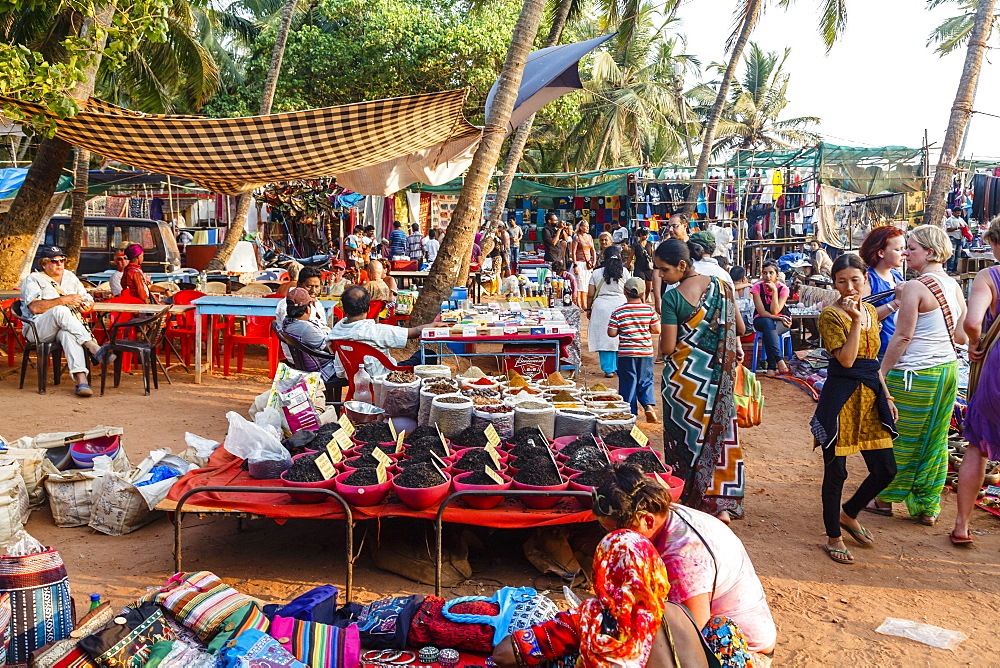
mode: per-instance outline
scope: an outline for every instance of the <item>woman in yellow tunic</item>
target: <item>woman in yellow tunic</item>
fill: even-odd
[[[842,298],[822,311],[819,320],[819,330],[830,356],[828,374],[811,426],[817,445],[822,447],[825,468],[822,486],[823,517],[828,539],[824,549],[831,559],[840,564],[852,564],[855,560],[844,544],[840,530],[846,531],[862,546],[873,546],[873,537],[856,519],[860,511],[894,479],[896,469],[891,440],[896,436],[895,427],[896,412],[884,383],[878,359],[880,340],[878,318],[874,307],[861,301],[861,291],[867,279],[866,267],[858,255],[842,254],[834,263],[831,271],[835,287]],[[842,489],[847,477],[846,457],[859,452],[864,457],[869,473],[852,497],[841,506]]]

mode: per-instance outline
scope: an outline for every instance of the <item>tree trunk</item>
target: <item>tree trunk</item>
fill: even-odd
[[[960,143],[973,110],[975,95],[983,58],[987,48],[986,40],[990,34],[994,17],[995,0],[979,0],[974,25],[971,31],[962,74],[951,112],[948,125],[939,160],[935,173],[923,220],[924,224],[938,224],[943,217],[946,206],[946,196],[951,187]]]
[[[66,249],[68,269],[75,272],[79,264],[84,228],[85,211],[89,178],[89,164],[90,152],[78,146],[75,150],[74,186],[72,193],[72,209],[67,236]]]
[[[441,303],[455,285],[460,266],[467,262],[475,234],[480,222],[482,207],[489,181],[500,154],[504,139],[504,128],[509,121],[519,89],[525,64],[535,38],[545,0],[524,0],[521,12],[513,33],[505,64],[500,74],[498,89],[485,126],[483,139],[476,151],[459,199],[438,254],[412,311],[409,322],[413,326],[431,322],[440,310]]]
[[[263,91],[259,115],[270,114],[293,16],[298,0],[286,0],[272,53],[267,77]],[[235,215],[229,222],[225,239],[206,268],[215,271],[223,271],[237,244],[243,237],[245,223],[253,198],[251,193],[245,193],[240,197]]]
[[[69,156],[71,145],[61,139],[51,138],[40,142],[35,158],[28,170],[25,180],[0,225],[0,288],[10,289],[16,287],[33,261],[35,241],[39,232],[48,222],[47,215],[63,168]],[[77,100],[87,100],[92,96],[105,42],[104,38],[94,42],[95,59],[83,73],[83,80],[78,82],[67,96]],[[81,39],[91,39],[91,32],[95,24],[109,26],[115,13],[115,6],[109,3],[101,8],[95,17],[85,17],[79,33]]]
[[[531,132],[535,116],[533,113],[519,125],[512,139],[505,162],[504,172],[499,183],[494,208],[484,229],[481,247],[484,254],[491,252],[494,244],[493,232],[498,226],[506,212],[506,202],[521,159]],[[566,25],[573,0],[560,0],[552,20],[552,24],[544,46],[546,48],[558,45]],[[463,273],[467,274],[467,268]]]
[[[700,156],[692,182],[697,184],[705,179],[708,171],[716,132],[735,72],[741,58],[746,45],[760,15],[762,0],[748,0],[746,14],[737,40],[733,47],[731,56],[718,91],[716,99],[705,125]],[[682,212],[689,216],[694,212],[696,206],[698,191],[692,190],[690,201],[685,202]]]

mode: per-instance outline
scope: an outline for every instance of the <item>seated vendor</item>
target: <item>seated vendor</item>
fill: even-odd
[[[722,522],[708,514],[680,505],[673,505],[667,489],[632,465],[617,464],[609,468],[610,477],[595,493],[593,512],[603,527],[608,530],[627,528],[647,536],[656,547],[666,565],[670,581],[669,600],[682,604],[688,609],[710,645],[720,640],[715,621],[720,617],[726,617],[737,624],[745,637],[750,652],[763,655],[759,662],[767,666],[776,642],[776,629],[761,582],[740,539]]]
[[[312,310],[316,305],[316,298],[304,287],[296,287],[289,290],[286,298],[281,300],[284,314],[280,320],[282,331],[289,337],[314,350],[323,350],[326,345],[326,339],[329,329],[323,324],[317,323],[312,316]],[[298,370],[309,372],[319,371],[324,381],[328,381],[335,376],[333,361],[318,358],[304,354],[304,367]]]
[[[122,284],[122,280],[125,270],[130,262],[123,250],[116,251],[113,261],[116,270],[109,278],[109,284],[111,293],[113,297],[117,297],[121,295],[123,290]]]
[[[820,275],[829,277],[832,267],[832,260],[819,241],[814,239],[808,243],[807,249],[811,255],[811,261],[813,270],[812,275]]]
[[[335,297],[341,296],[343,292],[351,283],[345,276],[346,270],[346,263],[342,260],[334,260],[331,266],[332,279],[330,283],[330,296]]]
[[[56,246],[45,246],[39,249],[41,271],[29,274],[20,285],[22,319],[34,323],[34,327],[25,326],[23,330],[26,338],[35,343],[58,341],[63,350],[68,368],[76,383],[76,395],[82,397],[90,397],[93,393],[88,382],[87,352],[93,365],[101,364],[106,356],[108,362],[114,361],[115,356],[106,346],[100,347],[80,315],[93,308],[93,300],[74,273],[65,269],[66,256],[62,249]],[[38,341],[33,338],[37,331]]]
[[[349,286],[341,295],[341,307],[345,315],[344,319],[337,322],[327,336],[330,341],[345,340],[362,342],[375,347],[389,357],[389,349],[405,347],[409,339],[418,338],[423,329],[433,325],[405,328],[380,323],[367,317],[371,299],[368,292],[363,286]],[[372,378],[387,372],[377,360],[367,359],[365,367]],[[413,366],[419,363],[419,355],[415,355],[399,365]],[[335,362],[337,375],[344,377],[344,371],[338,358]]]
[[[535,665],[579,654],[578,665],[589,666],[667,668],[709,666],[708,656],[715,658],[684,611],[667,600],[670,586],[666,569],[656,549],[647,538],[633,531],[617,530],[604,537],[597,547],[593,564],[595,598],[585,601],[570,611],[559,613],[554,620],[517,631],[500,642],[493,651],[493,659],[500,668]]]
[[[323,306],[317,300],[321,287],[321,273],[317,268],[305,267],[299,273],[294,287],[289,289],[286,296],[296,287],[305,290],[313,300],[308,305],[307,320],[314,325],[321,332],[323,339],[328,334],[330,329],[326,312]],[[286,320],[288,302],[287,298],[279,300],[275,312],[275,322],[281,324]],[[285,359],[291,359],[291,354],[282,342],[282,349]],[[322,340],[320,347],[324,347]]]

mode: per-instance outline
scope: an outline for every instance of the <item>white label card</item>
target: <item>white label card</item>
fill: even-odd
[[[346,413],[341,415],[338,421],[344,431],[346,431],[349,437],[353,435],[355,431],[355,428],[348,417],[347,418]]]
[[[376,467],[377,479],[379,484],[385,483],[387,479],[386,465],[381,463]]]
[[[336,469],[327,452],[322,454],[316,458],[315,462],[324,480],[328,480],[334,477],[337,473]]]
[[[639,429],[635,424],[630,432],[631,437],[638,443],[640,447],[644,447],[648,444],[649,440],[647,436]]]
[[[501,440],[493,424],[489,424],[484,432],[486,437],[489,444],[495,447],[500,444]]]
[[[392,420],[390,419],[388,423],[393,440],[395,440],[397,436],[397,433],[394,425]]]
[[[392,462],[391,458],[387,455],[377,446],[372,452],[372,454],[379,463],[380,465],[389,466]]]
[[[342,450],[336,439],[332,439],[326,446],[326,451],[333,462],[338,464],[343,458]]]
[[[488,477],[489,477],[497,483],[495,484],[503,484],[503,480],[498,473],[489,467],[485,467],[485,471]]]

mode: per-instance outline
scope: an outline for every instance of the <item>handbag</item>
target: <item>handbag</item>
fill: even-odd
[[[223,668],[246,668],[251,666],[255,668],[308,668],[310,667],[298,660],[271,636],[257,629],[248,629],[237,637],[231,640],[219,653],[218,667]]]
[[[248,603],[225,619],[208,645],[208,651],[214,654],[218,653],[225,644],[245,631],[251,628],[267,632],[270,626],[270,621],[261,610],[257,603]]]
[[[269,616],[279,616],[326,624],[331,624],[337,609],[338,588],[332,585],[322,585],[312,589],[294,599],[286,605],[264,606],[264,612]]]
[[[104,602],[80,620],[71,636],[48,644],[36,650],[31,654],[30,665],[36,668],[96,668],[96,665],[85,651],[79,647],[78,639],[98,632],[115,618],[115,612],[110,603]]]
[[[169,579],[164,587],[143,597],[139,602],[150,602],[160,604],[174,616],[181,624],[195,632],[201,641],[209,641],[229,616],[252,601],[252,599],[223,583],[216,575],[207,571],[186,573],[178,573]]]
[[[492,598],[478,597],[461,597],[448,602],[443,607],[442,614],[448,619],[455,622],[488,624],[494,628],[493,646],[498,645],[503,639],[514,631],[526,629],[555,618],[558,613],[558,608],[550,599],[537,593],[533,588],[525,587],[516,588],[504,587],[496,592]],[[500,612],[494,616],[462,614],[450,611],[454,605],[473,601],[484,601],[497,604]]]
[[[358,627],[355,623],[343,628],[331,625],[291,618],[276,616],[272,621],[269,633],[280,645],[297,659],[310,666],[328,668],[354,668],[360,664],[360,652],[361,645]]]
[[[452,621],[441,614],[446,600],[436,596],[427,596],[412,621],[408,636],[408,645],[415,647],[427,645],[488,654],[493,650],[494,628],[487,623],[474,622],[468,623]],[[499,614],[500,610],[499,606],[485,600],[476,600],[459,604],[454,611],[485,618],[491,618]]]
[[[408,595],[379,600],[365,606],[357,616],[357,625],[360,635],[361,644],[368,649],[404,649],[407,645],[407,637],[412,623],[424,601],[424,597],[417,595]]]
[[[75,618],[66,569],[58,551],[50,549],[38,553],[22,556],[0,556],[0,592],[8,592],[12,614],[9,634],[10,640],[7,655],[7,666],[26,666],[32,652],[48,643],[68,637],[75,624]]]
[[[99,631],[80,640],[79,645],[94,661],[99,666],[110,668],[141,668],[149,658],[152,645],[161,641],[182,641],[186,640],[164,610],[156,603],[144,602],[136,608],[126,608],[121,614]]]
[[[761,386],[755,375],[747,372],[743,364],[738,364],[734,381],[734,401],[736,409],[737,423],[740,428],[748,428],[758,426],[762,420],[762,411],[764,398]]]

